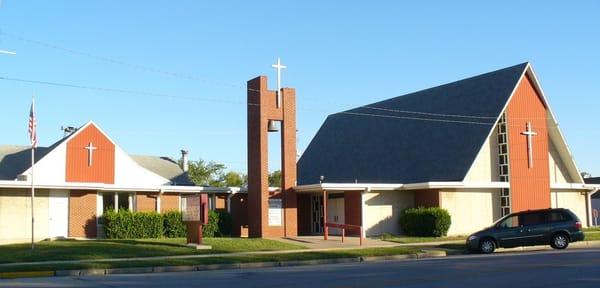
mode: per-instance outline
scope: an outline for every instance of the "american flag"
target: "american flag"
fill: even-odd
[[[29,121],[28,126],[28,130],[30,137],[31,144],[34,149],[37,145],[37,134],[36,132],[37,124],[35,116],[34,107],[34,101],[32,98],[32,102],[30,110]]]

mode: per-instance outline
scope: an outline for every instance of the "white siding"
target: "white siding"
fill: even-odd
[[[581,194],[580,192],[557,192],[553,191],[551,194],[551,208],[566,208],[570,210],[577,215],[581,222],[583,226],[587,226],[586,205],[586,196]]]
[[[495,128],[494,131],[488,139],[484,143],[471,168],[464,179],[465,182],[487,182],[498,181],[499,177],[498,170],[498,150],[497,131]]]
[[[23,242],[31,241],[31,213],[30,190],[24,189],[20,189],[10,190],[0,189],[0,244]],[[48,238],[49,209],[49,194],[47,190],[37,190],[35,200],[35,239],[40,240]]]
[[[575,182],[568,174],[568,170],[561,159],[559,154],[554,144],[549,140],[549,167],[550,183],[571,183]]]
[[[380,235],[384,233],[400,234],[401,232],[399,223],[400,213],[403,209],[409,208],[414,206],[414,192],[410,191],[375,191],[363,195],[364,199],[363,213],[364,225],[366,236],[373,236]]]
[[[448,210],[451,216],[452,223],[447,235],[467,235],[489,226],[496,220],[500,218],[501,213],[500,208],[500,191],[495,189],[482,190],[473,191],[469,190],[457,191],[440,191],[440,207]]]

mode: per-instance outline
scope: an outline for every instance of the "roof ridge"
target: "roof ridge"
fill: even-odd
[[[390,102],[394,100],[398,100],[399,98],[416,95],[423,93],[430,90],[439,89],[445,86],[450,86],[458,83],[465,82],[476,79],[477,78],[481,78],[495,74],[505,71],[517,68],[522,66],[522,70],[526,69],[526,68],[530,63],[527,61],[519,64],[514,65],[507,67],[501,68],[496,70],[475,75],[454,81],[449,82],[431,87],[419,90],[396,96],[386,99],[368,104],[356,107],[350,109],[334,113],[330,115],[333,115],[351,111],[362,108],[365,108],[385,102]],[[419,112],[424,112],[422,111],[416,111]],[[480,114],[476,116],[481,116]]]

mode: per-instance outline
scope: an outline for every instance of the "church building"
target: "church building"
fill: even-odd
[[[571,209],[586,226],[590,224],[590,195],[597,190],[596,186],[585,184],[570,152],[557,120],[530,64],[525,63],[333,114],[327,118],[297,163],[297,184],[294,188],[297,198],[298,233],[302,235],[323,233],[323,221],[363,226],[365,236],[372,236],[387,233],[400,234],[399,215],[402,210],[411,207],[439,207],[449,210],[452,222],[448,235],[466,235],[490,225],[504,215],[523,210],[558,207]],[[323,219],[324,191],[327,198],[327,219]]]
[[[241,192],[232,199],[234,192],[240,192],[232,188],[210,187],[195,186],[189,179],[185,167],[181,167],[172,159],[164,157],[129,155],[93,122],[89,122],[49,147],[36,147],[35,152],[35,164],[33,170],[31,163],[31,146],[0,146],[0,244],[22,242],[31,240],[31,184],[33,179],[35,186],[34,214],[35,224],[34,228],[36,240],[66,237],[85,238],[103,238],[102,214],[108,209],[128,209],[134,211],[155,211],[159,213],[181,209],[181,195],[192,193],[209,193],[209,205],[211,209],[231,210],[231,206],[240,206],[239,197],[246,197]],[[186,157],[182,157],[183,163],[187,162]]]

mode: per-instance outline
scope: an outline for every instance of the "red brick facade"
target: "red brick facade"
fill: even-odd
[[[72,190],[69,197],[69,237],[81,237],[92,238],[96,237],[97,233],[96,213],[97,209],[97,194],[96,192]]]
[[[156,211],[156,203],[157,193],[137,193],[136,198],[136,211],[141,212],[152,212]]]
[[[180,195],[178,194],[174,194],[170,193],[172,194],[163,194],[161,197],[161,213],[164,213],[170,211],[179,211],[180,209],[180,201],[179,199]]]

